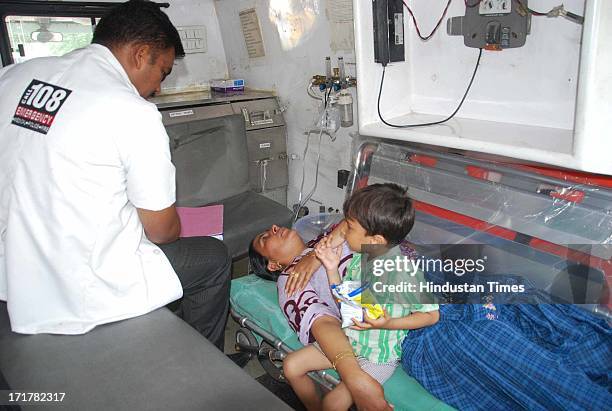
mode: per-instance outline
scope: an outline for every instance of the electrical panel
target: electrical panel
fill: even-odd
[[[177,30],[180,36],[183,47],[186,54],[199,53],[203,53],[207,52],[206,26],[183,26],[181,27],[177,27]]]
[[[373,10],[374,53],[376,62],[386,66],[387,63],[405,61],[404,40],[404,17],[403,4],[402,0],[373,0],[372,4]]]
[[[489,50],[499,50],[510,48],[522,47],[525,43],[530,30],[530,14],[525,12],[524,8],[527,7],[527,0],[521,0],[523,8],[519,7],[516,2],[509,0],[482,0],[477,7],[466,7],[465,16],[459,16],[450,18],[447,23],[447,31],[449,35],[460,35],[464,37],[464,43],[467,47],[482,48]]]

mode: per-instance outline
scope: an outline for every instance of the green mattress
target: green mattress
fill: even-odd
[[[230,301],[232,308],[240,315],[248,318],[264,329],[273,334],[293,349],[299,349],[301,345],[296,335],[290,328],[278,305],[276,283],[264,280],[254,275],[250,275],[232,280]],[[394,405],[396,410],[413,410],[417,411],[432,410],[452,410],[455,409],[437,399],[429,393],[414,379],[407,374],[399,367],[394,374],[384,385],[385,395],[388,401]]]

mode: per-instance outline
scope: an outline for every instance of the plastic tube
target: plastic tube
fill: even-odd
[[[328,55],[325,59],[326,81],[327,79],[328,83],[332,78],[332,77],[331,59]]]
[[[343,89],[346,88],[346,82],[345,69],[343,57],[338,57],[338,58],[339,77],[341,86]]]

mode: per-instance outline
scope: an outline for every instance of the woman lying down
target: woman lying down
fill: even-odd
[[[405,190],[394,184],[376,184],[357,191],[344,205],[345,220],[328,235],[305,244],[295,231],[275,226],[253,239],[250,252],[252,266],[259,272],[281,272],[278,280],[279,304],[290,325],[297,333],[304,348],[288,355],[284,362],[284,372],[293,389],[308,409],[348,409],[353,402],[359,406],[364,397],[378,395],[380,385],[390,377],[401,359],[402,368],[437,398],[459,409],[522,409],[537,410],[560,409],[607,409],[612,402],[612,330],[606,322],[572,305],[501,305],[451,304],[438,306],[434,304],[384,304],[382,314],[376,319],[364,314],[361,321],[354,320],[352,326],[342,329],[340,312],[330,289],[348,280],[360,281],[360,254],[364,244],[378,245],[392,253],[400,252],[398,245],[413,227],[414,211]],[[342,382],[321,400],[307,372],[334,367],[341,374]]]

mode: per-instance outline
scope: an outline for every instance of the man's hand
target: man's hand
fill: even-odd
[[[285,291],[288,296],[290,296],[304,288],[316,270],[317,270],[321,267],[321,263],[313,253],[305,256],[294,266],[285,271],[290,275],[285,285]]]

